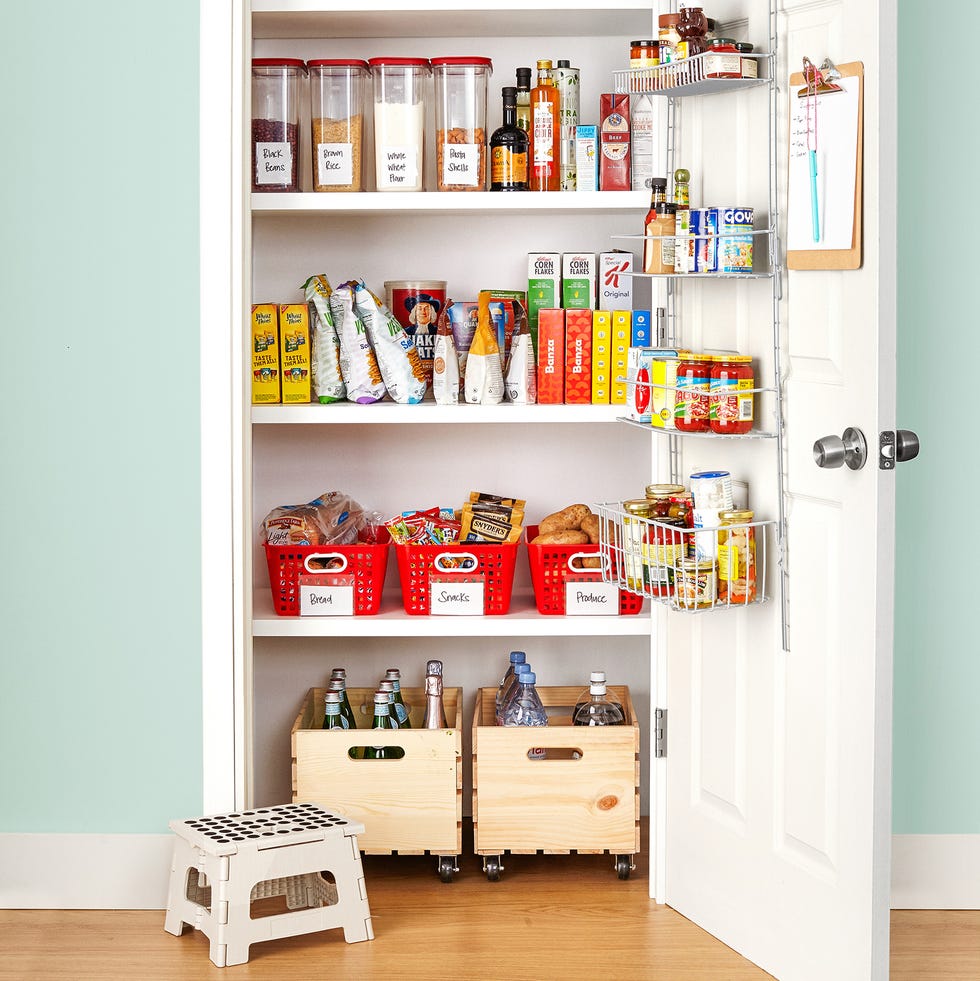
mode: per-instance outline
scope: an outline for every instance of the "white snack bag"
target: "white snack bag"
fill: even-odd
[[[511,402],[521,404],[534,404],[536,400],[536,370],[531,337],[526,312],[518,306],[518,315],[507,361],[505,376],[505,396]]]
[[[438,405],[454,405],[459,403],[459,363],[449,311],[453,302],[449,299],[438,317],[433,362],[433,394]]]
[[[355,312],[353,290],[349,284],[344,284],[330,295],[330,308],[333,315],[340,343],[340,367],[347,390],[347,400],[358,403],[374,403],[384,398],[386,390],[374,351],[367,337],[364,324]]]
[[[497,332],[489,311],[489,292],[485,291],[479,295],[479,314],[478,325],[467,357],[464,384],[465,399],[467,403],[484,404],[498,404],[503,400],[504,388],[500,352],[497,337]]]
[[[320,403],[330,403],[343,400],[346,396],[346,389],[340,369],[340,345],[329,303],[332,289],[325,275],[316,275],[310,277],[303,286],[309,307],[312,332],[312,359],[311,363],[313,394]]]

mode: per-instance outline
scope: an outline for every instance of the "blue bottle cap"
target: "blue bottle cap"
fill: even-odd
[[[532,670],[531,665],[526,662],[515,665],[515,673],[519,676]]]
[[[522,651],[512,651],[509,656],[511,665],[512,664],[524,663],[526,659],[526,654]]]
[[[536,681],[536,676],[533,671],[529,671],[521,674],[521,682],[524,684],[534,684]]]

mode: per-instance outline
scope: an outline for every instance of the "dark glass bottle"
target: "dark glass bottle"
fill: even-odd
[[[502,90],[503,106],[503,125],[492,134],[490,142],[491,164],[491,191],[528,191],[528,159],[529,141],[528,134],[516,125],[516,102],[517,88],[505,86]]]

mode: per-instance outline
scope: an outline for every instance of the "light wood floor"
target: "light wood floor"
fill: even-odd
[[[340,930],[252,945],[248,964],[222,970],[209,963],[207,937],[188,928],[180,939],[163,932],[163,911],[0,911],[0,979],[22,981],[178,981],[258,979],[301,981],[330,977],[338,981],[442,981],[544,981],[588,976],[625,981],[756,981],[770,977],[668,907],[652,904],[647,897],[647,871],[644,856],[637,856],[637,869],[627,882],[617,879],[610,856],[506,856],[500,882],[488,883],[471,851],[461,859],[461,872],[450,885],[439,882],[433,859],[403,856],[365,858],[365,870],[376,940],[347,946]],[[978,981],[980,977],[980,912],[893,912],[892,917],[892,981]],[[597,950],[612,959],[611,969],[594,974],[574,971],[574,956],[591,963]]]

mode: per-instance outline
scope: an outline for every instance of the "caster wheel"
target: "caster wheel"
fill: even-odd
[[[454,873],[457,871],[455,858],[451,856],[440,856],[438,860],[437,872],[440,878],[443,883],[453,883]]]
[[[630,855],[617,855],[615,861],[615,867],[619,880],[627,880],[630,876],[632,864]]]
[[[499,881],[502,865],[501,867],[499,856],[487,856],[484,860],[484,868],[488,881],[493,882]]]

